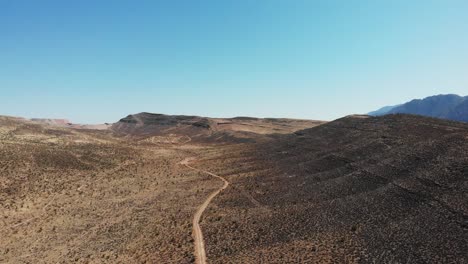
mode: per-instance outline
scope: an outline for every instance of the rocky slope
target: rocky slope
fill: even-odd
[[[468,124],[409,115],[389,115],[382,117],[353,116],[340,119],[317,127],[278,137],[275,141],[253,145],[250,149],[231,149],[220,155],[207,158],[205,164],[230,181],[232,188],[228,190],[216,205],[217,210],[210,211],[205,224],[208,253],[212,258],[212,263],[223,263],[234,259],[237,263],[465,263],[468,259]]]

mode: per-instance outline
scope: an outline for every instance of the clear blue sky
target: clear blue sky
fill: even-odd
[[[68,118],[75,122],[88,123],[113,122],[128,114],[144,111],[171,114],[194,114],[208,116],[229,116],[290,117],[328,120],[352,113],[364,113],[380,107],[440,93],[468,94],[468,0],[373,0],[365,1],[303,0],[230,0],[192,1],[188,0],[146,1],[90,0],[70,1],[0,0],[0,114],[33,117]]]

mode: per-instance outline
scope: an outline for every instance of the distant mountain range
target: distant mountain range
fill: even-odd
[[[372,112],[368,113],[368,115],[377,116],[400,113],[413,114],[444,119],[459,121],[468,122],[468,96],[463,97],[455,94],[449,94],[445,95],[438,95],[427,97],[423,99],[416,99],[400,105],[391,106],[387,106]]]

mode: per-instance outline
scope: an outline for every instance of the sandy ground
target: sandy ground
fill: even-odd
[[[194,261],[192,230],[193,213],[218,186],[220,182],[207,174],[189,169],[179,164],[181,160],[197,154],[199,147],[148,143],[141,144],[125,143],[101,132],[79,131],[60,129],[51,130],[38,126],[11,124],[3,123],[0,136],[0,237],[0,263],[190,263]]]

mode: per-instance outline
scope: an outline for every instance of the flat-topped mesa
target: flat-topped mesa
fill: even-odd
[[[187,136],[194,139],[225,141],[252,140],[270,134],[282,134],[291,133],[301,129],[310,128],[325,122],[319,121],[279,118],[263,118],[245,117],[223,118],[214,118],[186,115],[168,115],[143,112],[144,113],[133,114],[121,119],[110,128],[118,135],[126,135],[134,137],[146,137],[172,135]]]
[[[70,124],[71,124],[70,120],[66,119],[57,119],[39,118],[32,118],[31,121],[36,122],[43,123],[51,125],[59,125],[64,126]]]

